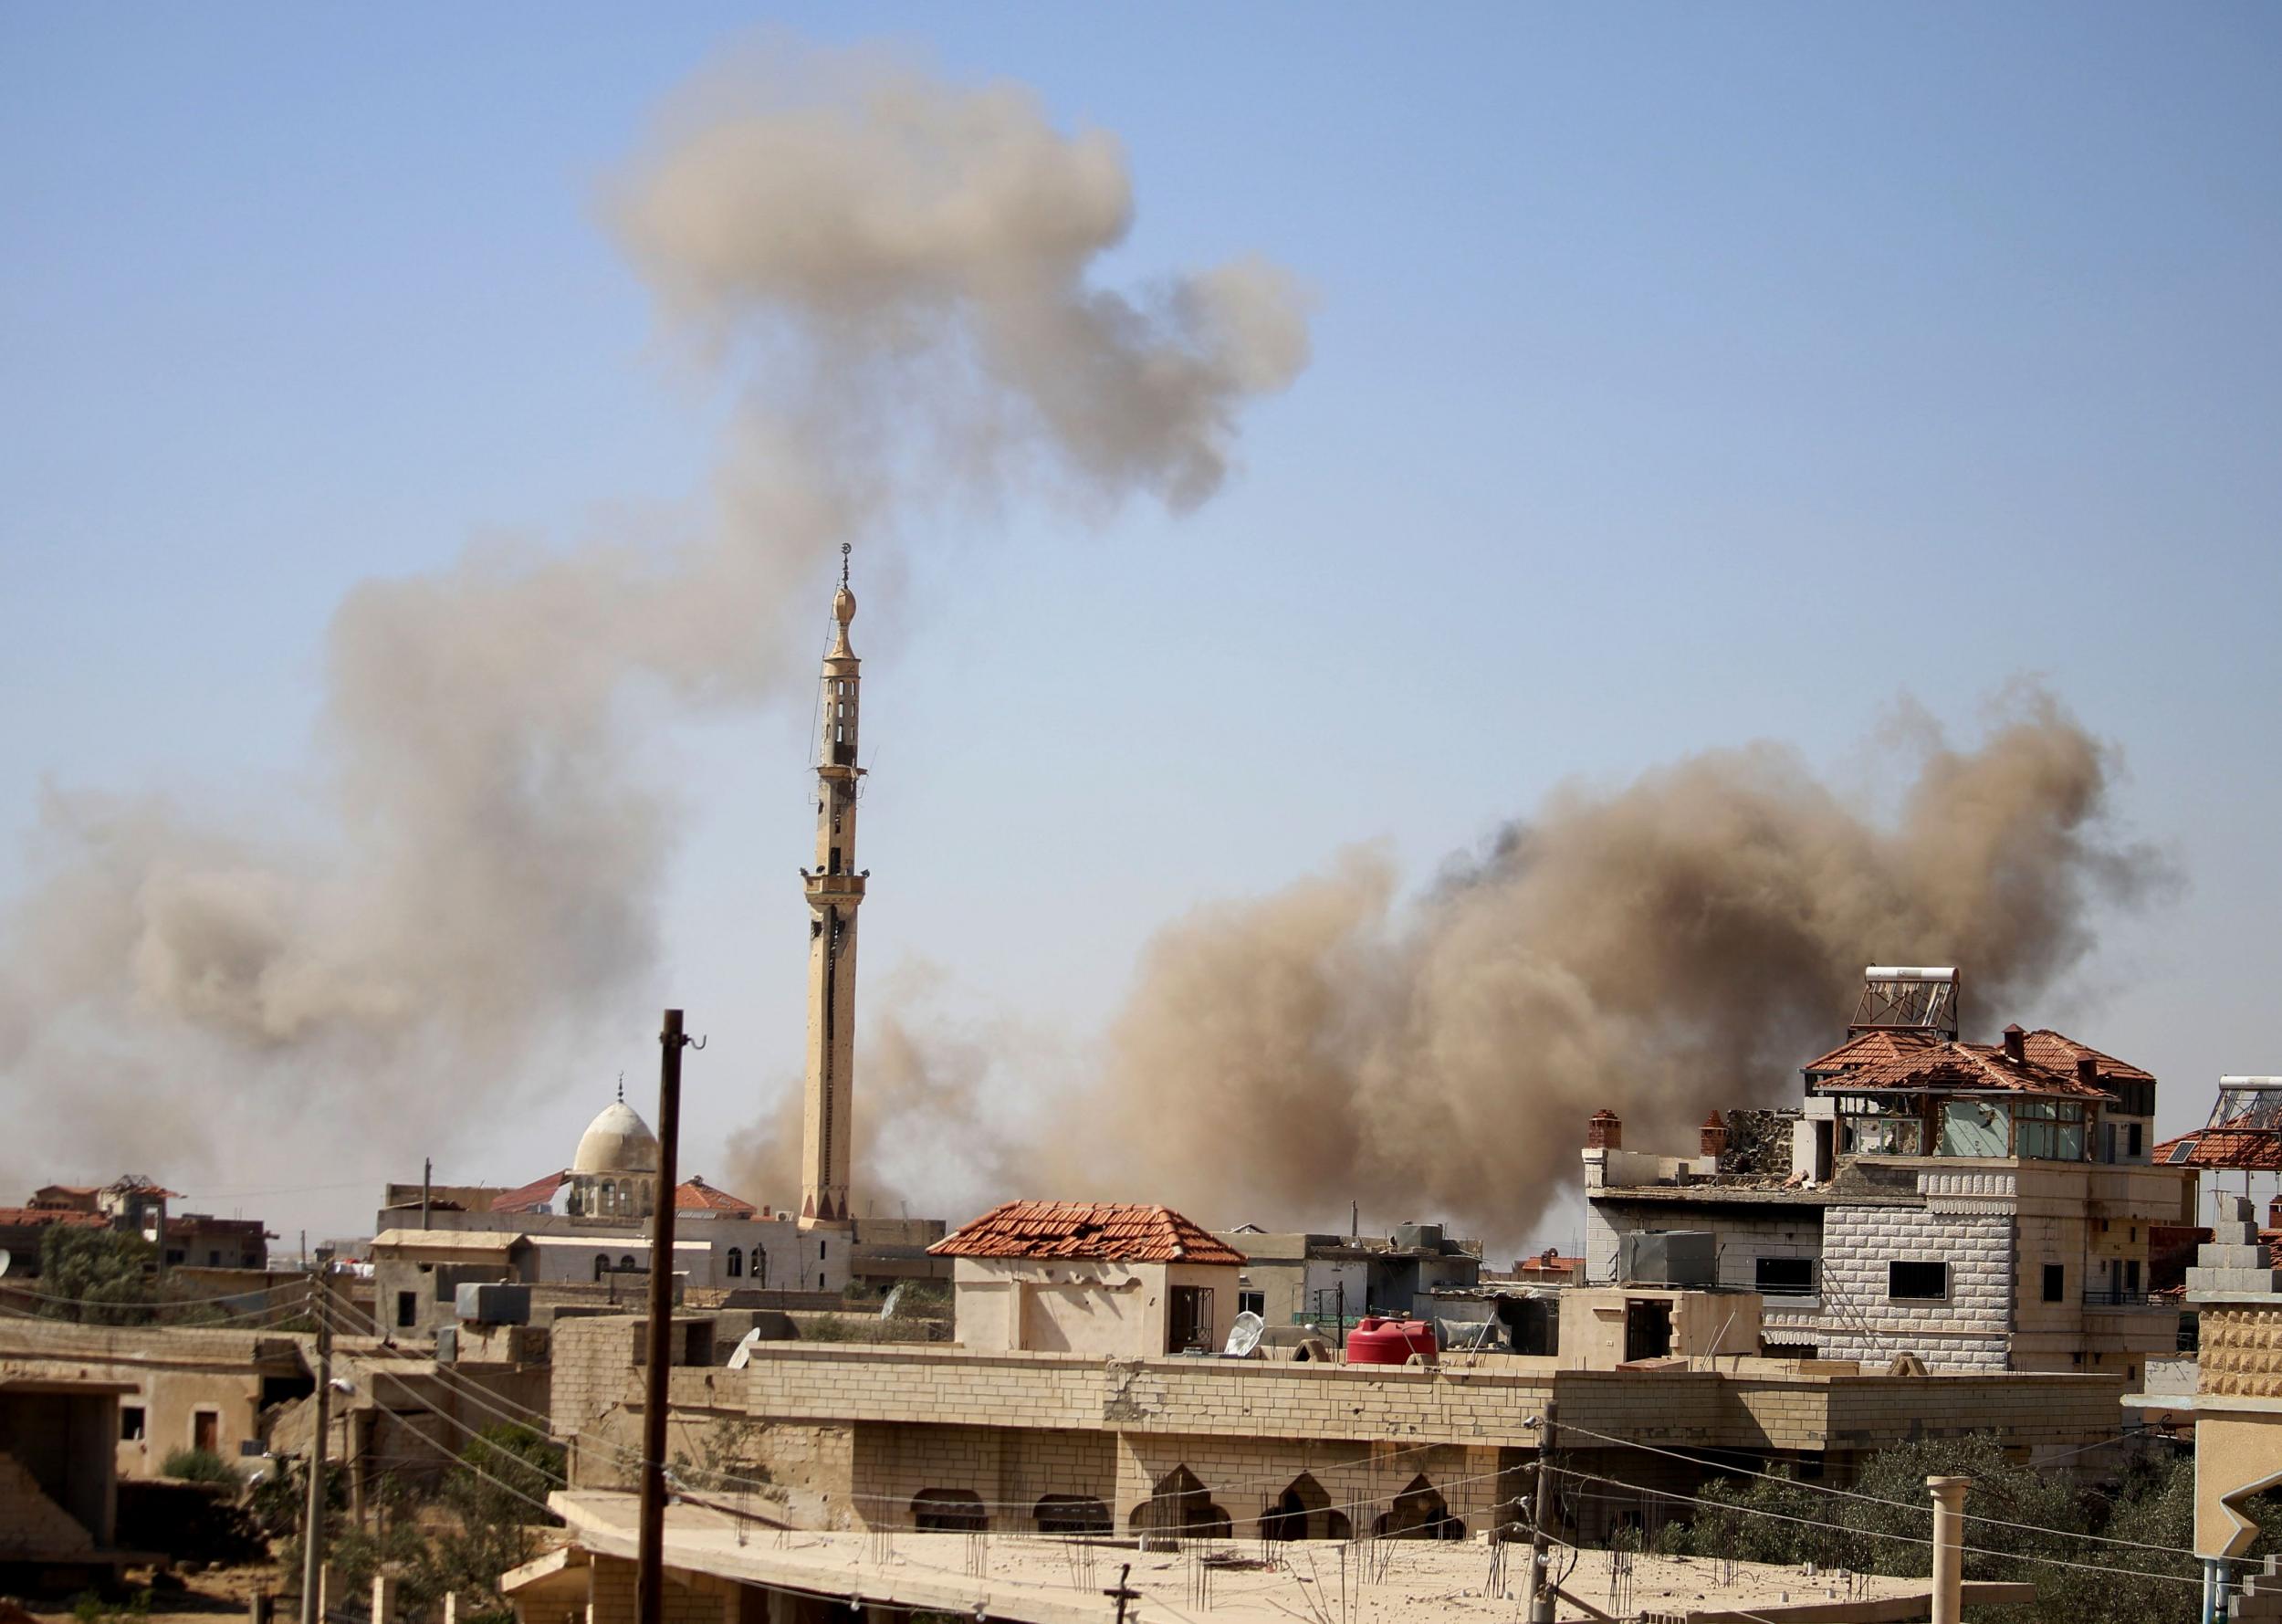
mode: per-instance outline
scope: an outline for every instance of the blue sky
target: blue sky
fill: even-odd
[[[726,403],[657,343],[645,292],[595,223],[597,189],[675,82],[757,32],[900,45],[958,80],[1020,80],[1063,122],[1114,131],[1136,177],[1136,226],[1106,274],[1126,281],[1257,250],[1297,271],[1316,297],[1314,366],[1246,420],[1239,476],[1203,510],[1085,518],[1028,504],[924,540],[908,581],[861,624],[876,774],[867,809],[866,974],[920,960],[946,967],[959,1003],[1086,1037],[1115,1006],[1150,929],[1201,901],[1272,888],[1357,841],[1386,840],[1417,880],[1573,775],[1611,784],[1683,752],[1764,737],[1791,740],[1841,782],[1866,771],[1863,741],[1904,695],[1969,736],[1989,695],[2039,675],[2129,765],[2117,807],[2129,831],[2172,850],[2188,884],[2159,910],[2105,919],[2098,958],[2053,1009],[2004,1013],[2068,1027],[2166,1079],[2165,1129],[2200,1118],[2217,1073],[2282,1071],[2272,1024],[2282,422],[2282,17],[2267,7],[1328,8],[681,7],[640,17],[606,6],[105,12],[18,5],[0,12],[0,829],[28,831],[42,778],[277,812],[309,779],[326,620],[355,581],[435,568],[487,532],[560,541],[702,493]],[[668,759],[689,805],[654,995],[729,1040],[693,1073],[692,1136],[719,1137],[799,1067],[806,716],[801,705],[683,728]],[[523,1179],[557,1165],[618,1070],[651,1063],[645,1028],[580,1074],[529,1077],[516,1113],[434,1130],[455,1175]],[[367,1196],[308,1191],[248,1207],[353,1229]],[[0,896],[22,880],[14,847],[0,849]]]

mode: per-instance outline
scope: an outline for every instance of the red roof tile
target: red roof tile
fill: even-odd
[[[71,1227],[108,1229],[111,1223],[107,1216],[75,1209],[54,1207],[0,1207],[0,1226],[33,1227],[58,1224]]]
[[[2203,1128],[2155,1145],[2149,1154],[2152,1164],[2255,1170],[2282,1170],[2282,1133],[2221,1126]]]
[[[753,1204],[705,1183],[701,1178],[694,1176],[676,1188],[675,1204],[677,1210],[696,1210],[751,1214],[759,1210]]]
[[[1871,1063],[1882,1063],[1945,1041],[1938,1032],[1910,1032],[1879,1030],[1857,1034],[1837,1048],[1807,1063],[1803,1069],[1811,1072],[1834,1070]]]
[[[2002,1091],[2094,1098],[2108,1098],[2105,1089],[2080,1081],[2071,1058],[2066,1064],[2040,1063],[2035,1052],[2025,1047],[2025,1059],[2017,1063],[2007,1058],[2002,1046],[1935,1039],[1911,1041],[1900,1046],[1891,1057],[1854,1064],[1814,1084],[1818,1093],[1835,1093],[1870,1090]],[[2057,1056],[2057,1051],[2046,1044],[2045,1053]],[[1810,1070],[1826,1069],[1819,1061]]]
[[[991,1210],[928,1248],[930,1253],[955,1257],[1062,1259],[1090,1259],[1127,1262],[1242,1264],[1246,1256],[1170,1208],[1136,1204],[1037,1201],[1010,1201]]]
[[[523,1187],[501,1192],[493,1198],[488,1210],[497,1212],[516,1212],[541,1210],[549,1208],[554,1196],[569,1179],[568,1171],[557,1171]]]

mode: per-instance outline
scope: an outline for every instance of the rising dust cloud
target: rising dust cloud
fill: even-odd
[[[724,64],[674,97],[644,147],[603,187],[601,212],[676,345],[739,390],[703,523],[670,539],[612,533],[571,548],[484,544],[436,573],[364,583],[330,626],[314,800],[290,816],[199,817],[163,795],[129,801],[55,788],[38,809],[31,887],[12,909],[0,958],[0,1074],[17,1100],[60,1100],[47,1143],[10,1151],[73,1168],[208,1168],[242,1146],[271,1157],[298,1124],[312,1145],[412,1155],[434,1119],[474,1123],[544,1060],[646,1007],[677,811],[639,775],[638,728],[809,696],[815,605],[840,542],[861,540],[869,579],[892,579],[905,539],[965,505],[1043,497],[1097,512],[1138,497],[1186,509],[1223,482],[1246,404],[1290,384],[1308,360],[1304,300],[1286,273],[1253,259],[1121,291],[1095,273],[1132,224],[1131,183],[1112,136],[1060,131],[1021,89],[955,88],[891,60],[777,50]],[[1776,1097],[1842,1015],[1866,959],[1962,963],[1974,1011],[2018,1011],[2082,959],[2093,907],[2143,894],[2161,867],[2102,833],[2111,762],[2051,701],[2035,697],[1973,749],[1924,746],[1897,818],[1861,815],[1774,745],[1693,758],[1609,794],[1570,789],[1411,902],[1369,853],[1274,894],[1205,907],[1167,927],[1145,954],[1131,1001],[1091,1057],[1058,1057],[1047,1104],[1056,1128],[1025,1137],[998,1117],[989,1082],[1032,1034],[941,1017],[932,989],[872,974],[861,1059],[862,1198],[891,1211],[898,1186],[956,1218],[998,1194],[1104,1194],[1177,1202],[1209,1221],[1329,1221],[1352,1197],[1379,1217],[1439,1216],[1511,1235],[1571,1176],[1584,1116],[1606,1104],[1652,1129],[1680,1132],[1712,1105]],[[789,1198],[798,1102],[738,1147],[721,1181],[761,1199]]]
[[[1883,743],[1910,782],[1891,817],[1874,816],[1815,779],[1794,750],[1771,743],[1696,756],[1608,792],[1569,787],[1407,903],[1386,860],[1367,851],[1270,895],[1206,906],[1165,928],[1143,954],[1135,988],[1085,1084],[1050,1095],[1045,1130],[979,1120],[995,1053],[970,1035],[937,1045],[913,1032],[916,1001],[882,1016],[859,1061],[869,1165],[858,1193],[890,1212],[899,1191],[882,1176],[947,1146],[965,1177],[917,1174],[954,1218],[1010,1194],[1164,1200],[1212,1225],[1297,1223],[1344,1229],[1350,1200],[1380,1229],[1407,1218],[1448,1219],[1498,1242],[1517,1242],[1575,1181],[1586,1118],[1604,1105],[1628,1118],[1632,1145],[1691,1151],[1694,1127],[1711,1109],[1794,1100],[1800,1064],[1840,1036],[1866,962],[1953,963],[1964,968],[1968,1021],[2022,1019],[2089,952],[2096,907],[2140,902],[2172,883],[2161,854],[2115,840],[2105,822],[2114,760],[2052,697],[2030,687],[1973,749],[1953,749],[1923,727]],[[742,1175],[783,1189],[800,1132],[797,1101],[746,1146]]]
[[[1121,149],[1102,131],[1064,132],[1019,88],[958,88],[887,58],[773,48],[726,62],[672,98],[644,146],[602,188],[601,216],[653,294],[666,337],[739,390],[704,522],[672,539],[612,534],[563,550],[488,543],[434,574],[369,581],[348,594],[330,625],[313,804],[203,817],[162,793],[134,800],[52,789],[33,833],[33,879],[0,938],[0,1074],[19,1099],[68,1099],[38,1155],[74,1168],[202,1168],[229,1144],[273,1154],[294,1122],[405,1150],[436,1121],[470,1122],[544,1054],[573,1053],[580,1034],[644,1001],[677,810],[636,772],[640,724],[808,696],[814,612],[841,541],[862,540],[868,579],[893,580],[904,536],[959,508],[1039,491],[1095,511],[1139,496],[1181,509],[1208,498],[1226,475],[1241,408],[1292,382],[1308,358],[1303,299],[1283,271],[1251,259],[1121,292],[1094,279],[1095,263],[1126,236],[1134,204]]]

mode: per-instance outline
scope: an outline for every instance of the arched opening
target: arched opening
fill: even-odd
[[[1374,1531],[1379,1537],[1413,1539],[1461,1540],[1467,1535],[1464,1523],[1450,1514],[1444,1496],[1421,1473],[1394,1498],[1390,1511],[1375,1519]]]
[[[1346,1517],[1331,1510],[1329,1495],[1311,1473],[1302,1472],[1260,1516],[1261,1537],[1270,1540],[1294,1540],[1345,1536]],[[1335,1516],[1341,1526],[1341,1534],[1334,1535],[1329,1524]]]
[[[607,1254],[598,1253],[594,1260],[594,1280],[601,1283],[611,1271],[611,1263]]]
[[[1157,1483],[1149,1499],[1135,1508],[1129,1520],[1131,1527],[1138,1533],[1191,1538],[1231,1538],[1233,1526],[1227,1513],[1211,1501],[1209,1492],[1184,1464],[1178,1466]]]
[[[1110,1511],[1102,1500],[1090,1496],[1047,1494],[1037,1502],[1033,1514],[1038,1532],[1052,1535],[1106,1535],[1114,1533]]]
[[[741,1278],[743,1273],[744,1262],[743,1254],[740,1249],[733,1247],[728,1250],[726,1256],[726,1274],[731,1278]]]
[[[768,1273],[767,1255],[758,1243],[750,1252],[750,1278],[756,1287],[766,1289]]]
[[[971,1491],[932,1489],[921,1491],[912,1501],[912,1513],[916,1529],[921,1532],[983,1533],[987,1528],[987,1514],[978,1494]]]
[[[625,1272],[634,1272],[638,1267],[635,1260],[632,1254],[626,1254],[622,1256],[619,1262],[620,1270]]]

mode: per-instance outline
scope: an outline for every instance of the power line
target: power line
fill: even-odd
[[[1820,1528],[1835,1533],[1931,1546],[1935,1542],[1929,1537],[1832,1523],[1826,1519],[1803,1517],[1736,1503],[1716,1502],[1665,1490],[1646,1489],[1615,1479],[1555,1466],[1553,1471],[1571,1478],[1630,1491],[1630,1496],[1615,1504],[1632,1504],[1642,1494],[1696,1504],[1717,1511],[1739,1513]],[[2031,1562],[2082,1571],[2155,1578],[2172,1582],[2201,1585],[2201,1578],[2166,1574],[2148,1568],[2115,1567],[2026,1553],[2002,1551],[1961,1545],[1962,1552],[2005,1560]]]
[[[1721,1462],[1667,1448],[1565,1423],[1564,1430],[1607,1442],[1740,1475],[1879,1505],[1930,1514],[1926,1506]],[[1965,1521],[2029,1532],[2151,1551],[2170,1556],[2193,1556],[2189,1550],[1973,1514],[1960,1514]],[[2104,1440],[2070,1454],[2088,1452],[2091,1449],[2107,1447],[2116,1440]]]

